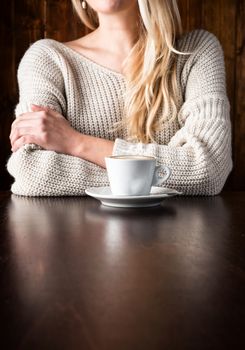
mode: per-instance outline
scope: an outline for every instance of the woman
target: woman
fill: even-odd
[[[19,65],[18,76],[20,98],[10,136],[13,153],[8,162],[8,170],[15,180],[11,191],[16,194],[31,196],[83,195],[87,187],[108,185],[104,157],[113,154],[139,154],[155,156],[160,164],[167,164],[173,171],[166,185],[190,195],[214,195],[220,192],[232,168],[231,153],[231,130],[229,116],[229,105],[226,94],[224,62],[222,48],[214,35],[202,30],[197,30],[183,36],[176,0],[157,1],[139,0],[126,0],[88,1],[72,0],[75,9],[83,22],[93,31],[89,34],[72,42],[62,43],[49,39],[39,40],[28,49]]]

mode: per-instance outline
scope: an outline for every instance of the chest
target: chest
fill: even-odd
[[[67,105],[67,117],[73,127],[78,131],[84,134],[111,140],[118,138],[127,139],[127,127],[121,127],[121,123],[124,117],[124,101],[126,89],[126,85],[125,81],[121,75],[113,74],[102,69],[96,68],[87,64],[72,65],[69,74],[69,79],[64,78],[65,82],[65,90]],[[155,137],[156,142],[160,144],[167,144],[178,128],[177,120],[170,123],[166,122],[163,129],[156,132]]]

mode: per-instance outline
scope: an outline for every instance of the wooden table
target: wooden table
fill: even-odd
[[[0,296],[1,308],[0,349],[54,350],[58,349],[135,350],[156,350],[245,349],[245,193],[225,193],[216,197],[178,197],[165,200],[161,207],[146,209],[117,209],[103,207],[93,198],[23,198],[4,193],[0,194],[0,265],[1,277]]]

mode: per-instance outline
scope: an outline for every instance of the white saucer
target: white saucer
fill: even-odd
[[[153,186],[150,194],[141,196],[116,196],[111,193],[110,187],[94,187],[86,189],[85,192],[88,195],[100,200],[103,205],[113,207],[125,207],[123,208],[132,207],[151,207],[160,205],[164,198],[166,198],[181,194],[181,193],[176,190],[167,188],[155,187]]]

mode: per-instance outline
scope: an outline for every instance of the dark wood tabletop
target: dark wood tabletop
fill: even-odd
[[[0,297],[1,308],[0,349],[60,350],[64,349],[129,350],[156,350],[245,349],[245,192],[227,192],[215,197],[175,197],[164,200],[161,206],[154,208],[128,209],[105,208],[93,198],[32,198],[18,197],[7,193],[0,193],[0,268],[1,274]]]

